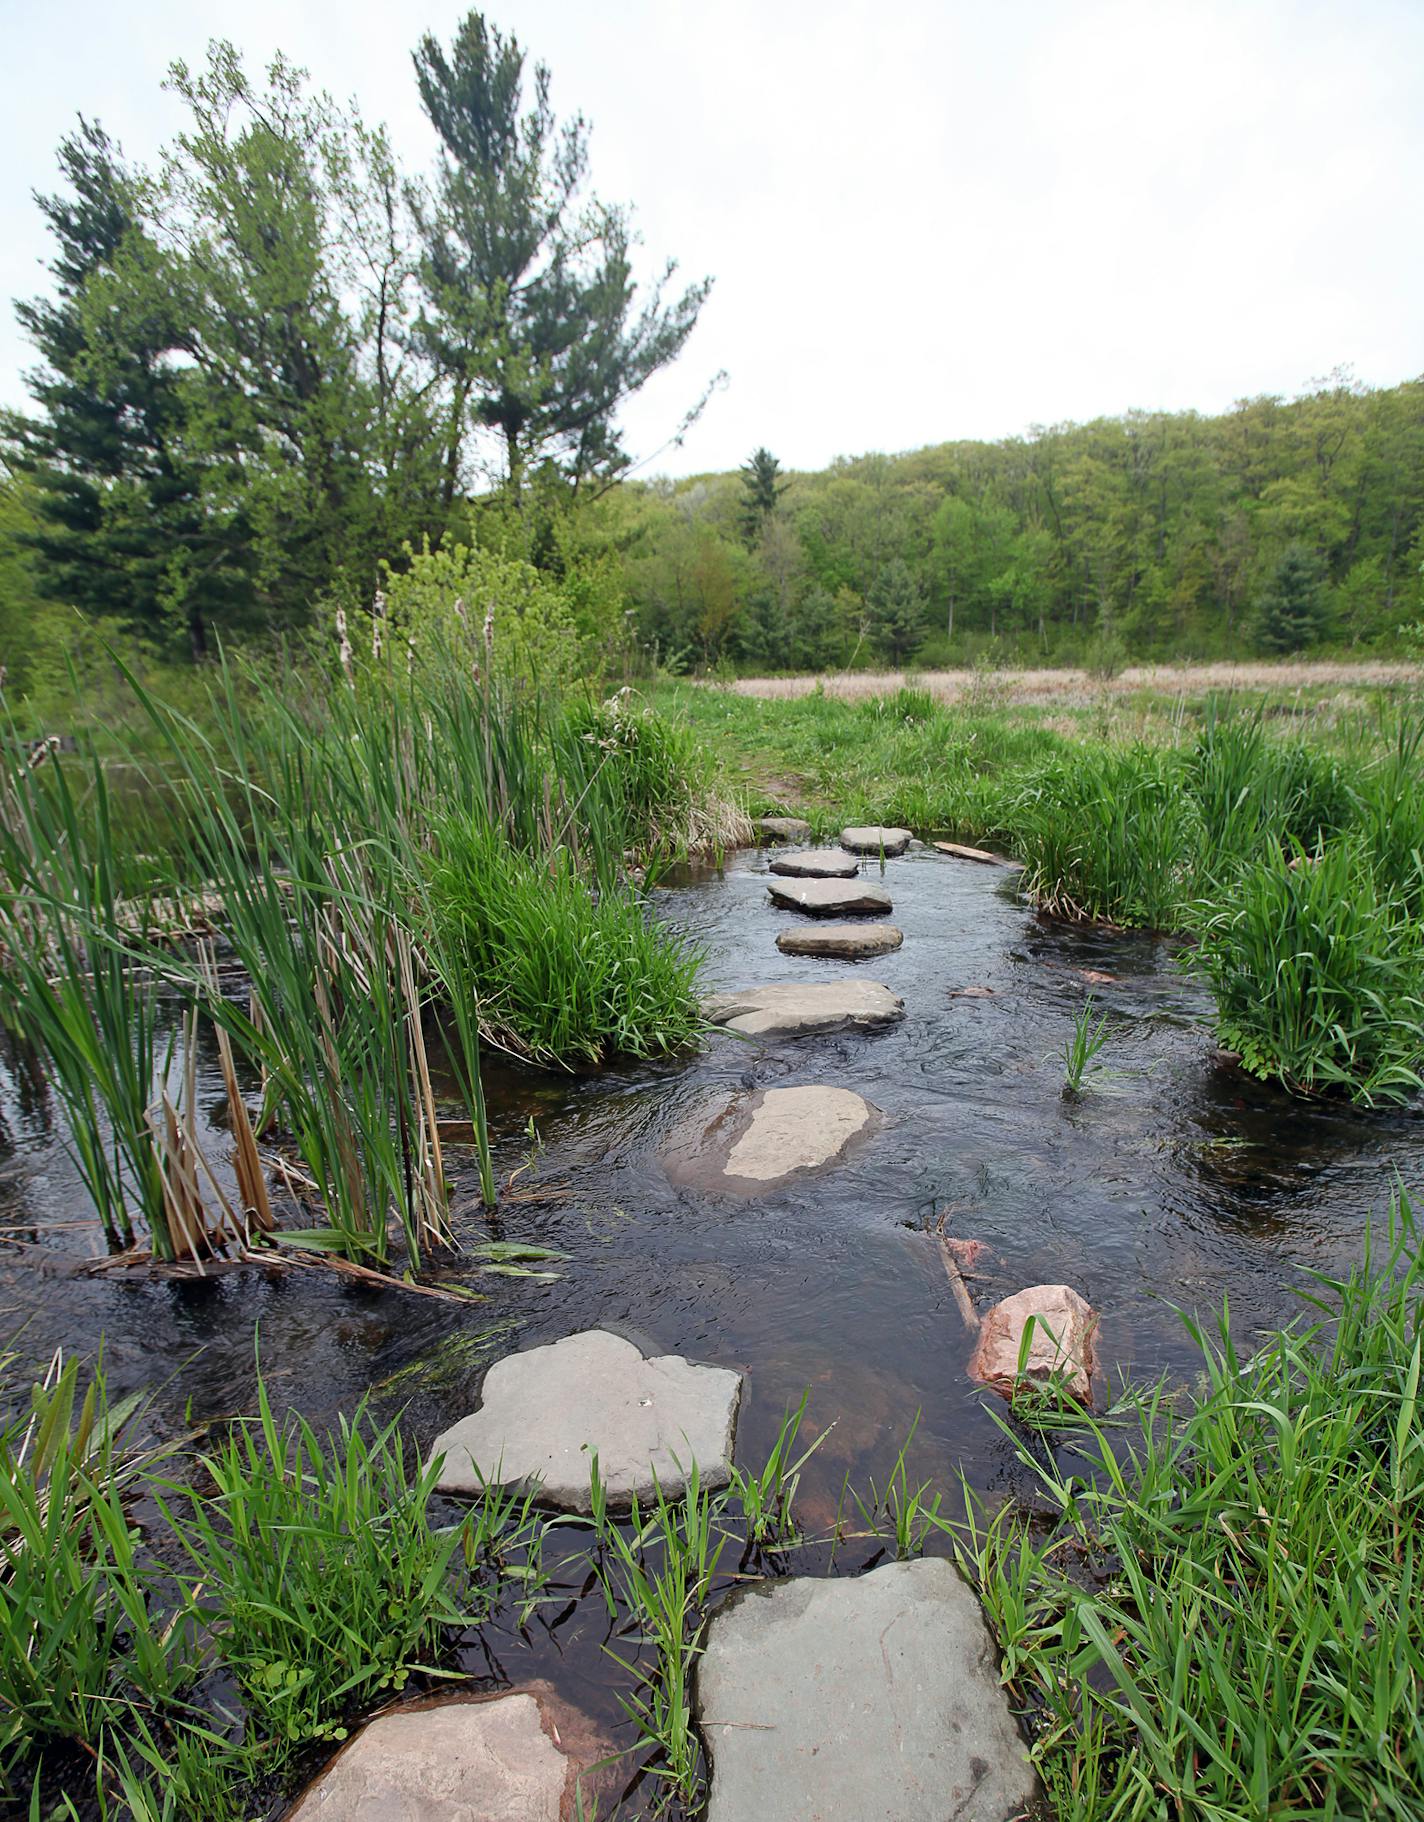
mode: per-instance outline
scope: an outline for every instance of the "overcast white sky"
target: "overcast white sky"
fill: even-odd
[[[1296,391],[1341,364],[1372,385],[1424,372],[1424,95],[1424,3],[1411,0],[728,0],[490,0],[489,16],[552,66],[556,106],[591,118],[594,187],[635,206],[650,260],[675,254],[688,276],[716,275],[715,291],[684,357],[627,414],[631,447],[648,454],[717,368],[731,376],[685,444],[651,465],[672,474],[733,466],[764,442],[790,467],[821,466],[836,454],[898,449],[1143,407],[1221,409],[1243,394]],[[407,165],[425,167],[433,145],[415,96],[408,51],[426,27],[447,38],[465,7],[441,0],[396,7],[349,0],[0,0],[5,58],[0,87],[0,289],[7,298],[43,289],[46,245],[30,191],[54,185],[53,147],[80,111],[100,119],[134,159],[149,160],[179,119],[159,84],[172,57],[200,60],[208,37],[230,36],[255,63],[281,47],[322,85],[386,122]],[[19,403],[29,354],[6,309],[0,327],[0,402]]]

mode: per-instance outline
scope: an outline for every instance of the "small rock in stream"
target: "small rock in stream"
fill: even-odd
[[[1024,1387],[1045,1388],[1058,1385],[1084,1407],[1091,1406],[1098,1316],[1089,1304],[1072,1288],[1062,1284],[1030,1286],[994,1305],[982,1318],[978,1339],[968,1370],[971,1378],[992,1388],[1011,1402]],[[1025,1352],[1024,1338],[1031,1322],[1032,1329]]]

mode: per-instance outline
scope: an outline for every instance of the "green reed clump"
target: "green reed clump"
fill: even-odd
[[[1336,756],[1298,740],[1282,741],[1270,738],[1263,710],[1236,714],[1214,702],[1209,705],[1203,729],[1186,762],[1186,781],[1202,812],[1205,871],[1225,881],[1233,868],[1273,847],[1290,851],[1297,845],[1311,851],[1349,825],[1356,812],[1356,800],[1342,763]]]
[[[1004,1678],[1038,1713],[1035,1754],[1061,1822],[1158,1822],[1258,1822],[1265,1817],[1416,1817],[1424,1808],[1424,1613],[1417,1516],[1424,1489],[1420,1246],[1407,1200],[1401,1200],[1389,1247],[1341,1280],[1313,1274],[1316,1325],[1275,1333],[1250,1360],[1238,1357],[1224,1314],[1217,1340],[1187,1323],[1201,1351],[1207,1387],[1182,1411],[1161,1387],[1129,1399],[1118,1425],[1083,1418],[1081,1442],[1063,1462],[1020,1444],[1020,1458],[1059,1517],[1048,1532],[1008,1505],[986,1525],[973,1517],[960,1559],[977,1582],[1004,1652]]]
[[[1118,748],[1077,747],[1039,766],[1022,785],[1008,810],[1014,849],[1026,864],[1025,888],[1052,914],[1164,929],[1177,927],[1192,896],[1201,827],[1201,812],[1185,788],[1174,757],[1141,744]]]
[[[109,1406],[102,1370],[95,1371],[81,1393],[77,1363],[57,1360],[45,1382],[33,1388],[27,1411],[0,1429],[0,1789],[13,1787],[14,1778],[48,1742],[68,1739],[92,1744],[135,1698],[145,1704],[171,1704],[193,1673],[186,1631],[161,1629],[149,1618],[150,1581],[127,1508],[139,1487],[146,1458],[125,1442],[124,1432],[139,1403],[131,1398]]]
[[[1238,873],[1228,901],[1200,907],[1200,940],[1187,965],[1209,982],[1216,1000],[1218,1035],[1252,1073],[1278,1078],[1302,1090],[1343,1090],[1365,1104],[1407,1098],[1424,1085],[1424,932],[1398,898],[1383,887],[1360,842],[1338,842],[1316,857],[1273,852]]]
[[[37,1051],[66,1114],[70,1152],[112,1246],[130,1246],[145,1231],[158,1258],[173,1258],[175,1251],[148,1114],[164,1059],[157,1018],[154,974],[144,963],[143,912],[122,898],[121,852],[113,836],[107,775],[101,762],[41,751],[27,755],[7,722],[0,725],[10,757],[0,784],[0,1018]]]
[[[435,1462],[412,1474],[396,1424],[371,1425],[363,1405],[324,1442],[303,1419],[279,1423],[260,1379],[257,1418],[235,1424],[219,1447],[199,1458],[210,1490],[169,1485],[160,1503],[195,1572],[191,1609],[211,1631],[215,1650],[238,1682],[252,1717],[278,1743],[277,1750],[311,1738],[343,1738],[346,1714],[404,1686],[413,1667],[438,1649],[443,1629],[465,1623],[448,1586],[448,1569],[459,1542],[459,1529],[433,1530],[426,1509],[439,1472]]]
[[[1108,1022],[1106,1014],[1096,1017],[1094,1002],[1090,996],[1075,1018],[1074,1027],[1064,1046],[1064,1095],[1077,1096],[1096,1070],[1095,1059],[1108,1042]]]
[[[688,1043],[702,1027],[695,991],[702,956],[689,942],[652,920],[640,896],[624,882],[598,889],[578,871],[567,849],[532,855],[516,851],[502,834],[477,822],[453,819],[443,825],[430,871],[431,907],[442,942],[461,953],[478,997],[480,1023],[494,1042],[537,1060],[556,1063],[597,1062],[613,1055],[649,1056],[669,1053]]]

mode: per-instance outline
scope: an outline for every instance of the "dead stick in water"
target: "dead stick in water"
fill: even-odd
[[[949,1240],[942,1234],[935,1234],[942,1262],[956,1303],[962,1318],[971,1333],[976,1333],[980,1325],[980,1320],[969,1296],[963,1276],[954,1257]]]

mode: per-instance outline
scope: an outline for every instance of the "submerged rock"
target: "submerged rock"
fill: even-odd
[[[598,1795],[588,1773],[611,1750],[589,1721],[555,1695],[549,1684],[539,1683],[490,1699],[461,1700],[386,1713],[362,1728],[299,1800],[291,1812],[291,1822],[465,1822],[564,1822],[575,1813],[578,1793],[589,1805]]]
[[[999,1681],[997,1656],[976,1598],[947,1560],[892,1563],[860,1577],[784,1580],[748,1590],[714,1615],[696,1677],[695,1709],[712,1766],[707,1822],[761,1822],[771,1814],[787,1822],[947,1822],[1003,1822],[1022,1813],[1035,1795],[1036,1781]]]
[[[1081,1405],[1091,1405],[1098,1317],[1089,1304],[1067,1285],[1039,1285],[1019,1291],[992,1307],[983,1318],[976,1347],[967,1370],[972,1378],[991,1387],[1011,1401],[1024,1384],[1042,1388],[1057,1383]],[[1033,1325],[1025,1354],[1024,1337],[1031,1320]]]
[[[781,856],[769,863],[769,870],[775,874],[793,877],[844,879],[855,877],[859,870],[860,863],[856,857],[839,849],[801,850]]]
[[[880,1118],[879,1110],[851,1090],[817,1084],[727,1096],[682,1125],[663,1153],[663,1161],[671,1180],[685,1186],[747,1195],[763,1193],[804,1172],[821,1169],[838,1160],[852,1143],[873,1131]]]
[[[879,983],[844,977],[832,982],[769,984],[711,998],[703,1004],[704,1015],[713,1023],[750,1036],[796,1035],[853,1026],[870,1027],[886,1024],[903,1016],[903,1000]]]
[[[634,1344],[605,1330],[590,1330],[501,1359],[485,1376],[480,1408],[437,1436],[430,1455],[445,1457],[438,1484],[446,1492],[475,1493],[485,1484],[538,1488],[542,1502],[578,1513],[590,1512],[590,1467],[594,1450],[610,1507],[621,1509],[654,1496],[655,1482],[669,1495],[680,1495],[694,1461],[704,1487],[727,1485],[742,1378],[737,1371],[695,1364],[674,1354],[646,1359]]]
[[[809,840],[812,833],[811,824],[799,818],[770,816],[755,819],[753,825],[760,839],[764,841],[780,841],[794,842]]]
[[[903,828],[890,826],[853,826],[842,830],[840,838],[842,846],[857,854],[876,855],[883,853],[887,857],[897,857],[904,853],[913,839],[912,831]]]
[[[881,888],[860,883],[843,883],[834,879],[805,879],[801,880],[772,880],[767,889],[773,902],[784,907],[800,910],[816,916],[887,913],[893,909],[891,897]]]
[[[780,931],[776,940],[778,949],[787,954],[832,957],[853,960],[868,959],[899,949],[903,942],[903,933],[893,925],[882,923],[802,925]]]

